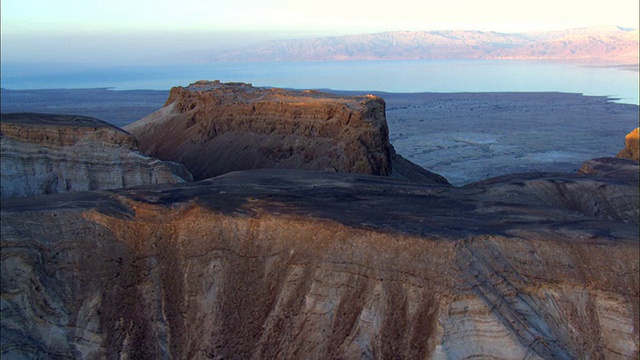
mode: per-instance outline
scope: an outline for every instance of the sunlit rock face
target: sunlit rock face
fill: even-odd
[[[118,190],[59,194],[2,200],[2,298],[2,358],[238,358],[405,358],[409,359],[522,358],[638,358],[639,325],[638,173],[619,171],[607,174],[526,174],[507,176],[459,188],[433,183],[413,183],[387,177],[297,170],[257,170],[231,173],[205,181]]]
[[[636,161],[640,161],[640,147],[639,132],[640,128],[637,128],[625,136],[625,149],[621,150],[617,157],[631,159]]]
[[[138,151],[136,141],[130,134],[97,119],[79,116],[56,115],[23,113],[21,114],[3,114],[0,121],[1,131],[1,192],[2,198],[65,192],[128,187],[147,184],[174,183],[193,180],[190,173],[180,164],[162,161],[145,156]]]
[[[233,171],[264,168],[317,170],[402,177],[418,177],[445,183],[445,179],[421,168],[408,165],[408,161],[396,154],[389,142],[384,100],[375,96],[344,97],[312,91],[298,91],[254,87],[249,84],[200,81],[189,86],[173,88],[163,109],[124,128],[140,140],[140,147],[147,155],[184,164],[196,179],[204,179]],[[395,169],[393,162],[401,163]]]

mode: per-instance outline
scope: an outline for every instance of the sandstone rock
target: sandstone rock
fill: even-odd
[[[138,152],[135,138],[120,129],[99,120],[92,118],[77,116],[17,113],[19,114],[2,114],[1,123],[1,198],[75,191],[128,187],[146,184],[185,182],[193,179],[184,166],[147,157]]]
[[[1,205],[2,297],[1,342],[3,358],[216,358],[220,359],[275,358],[456,358],[637,358],[639,344],[638,173],[617,175],[553,174],[515,175],[458,188],[430,183],[412,183],[387,177],[337,173],[287,170],[255,170],[228,174],[201,182],[95,192],[82,192],[3,200]]]
[[[617,157],[631,159],[636,161],[640,161],[640,147],[639,132],[640,128],[637,128],[634,130],[625,137],[625,148],[617,154]]]
[[[394,149],[389,142],[384,100],[374,96],[343,97],[312,91],[292,91],[280,89],[255,88],[248,84],[199,81],[186,88],[178,87],[172,89],[164,108],[145,118],[124,127],[140,141],[140,147],[147,155],[184,164],[198,181],[233,171],[263,168],[319,170],[380,175],[392,175],[403,178],[428,178],[432,181],[447,182],[443,178],[418,167],[399,166],[410,173],[403,174],[393,168]]]

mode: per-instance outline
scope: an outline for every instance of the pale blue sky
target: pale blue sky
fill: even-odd
[[[638,0],[535,0],[529,1],[507,0],[311,0],[40,0],[2,0],[2,61],[25,61],[40,58],[45,54],[53,61],[68,61],[72,57],[104,57],[118,53],[121,59],[138,58],[144,53],[151,58],[171,52],[177,56],[190,52],[236,43],[246,43],[252,39],[351,34],[403,30],[469,29],[511,32],[615,25],[638,28]]]
[[[318,33],[343,33],[400,30],[421,30],[457,28],[508,31],[559,29],[575,27],[614,25],[638,27],[638,0],[529,0],[525,1],[511,0],[332,0],[86,0],[2,0],[2,30],[12,33],[75,32],[81,31],[115,33],[134,31],[250,31]]]

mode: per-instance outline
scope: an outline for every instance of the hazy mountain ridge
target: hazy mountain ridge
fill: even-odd
[[[404,31],[316,38],[272,41],[251,49],[236,50],[215,55],[210,60],[219,61],[300,61],[323,60],[404,60],[431,59],[508,59],[531,60],[586,60],[638,64],[638,29],[627,29],[616,27],[597,27],[548,32],[510,33],[453,30],[447,31]]]

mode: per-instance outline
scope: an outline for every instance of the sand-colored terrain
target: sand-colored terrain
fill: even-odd
[[[399,94],[375,92],[386,101],[386,113],[390,134],[390,141],[399,153],[415,163],[444,176],[454,185],[460,185],[494,176],[516,172],[543,171],[574,172],[587,160],[604,156],[615,156],[624,146],[624,136],[638,126],[638,106],[611,102],[605,97],[561,93],[433,93]],[[91,116],[122,126],[139,119],[162,107],[169,91],[66,90],[61,92],[40,90],[30,91],[9,91],[2,89],[2,112],[41,112],[65,114],[77,114]]]

